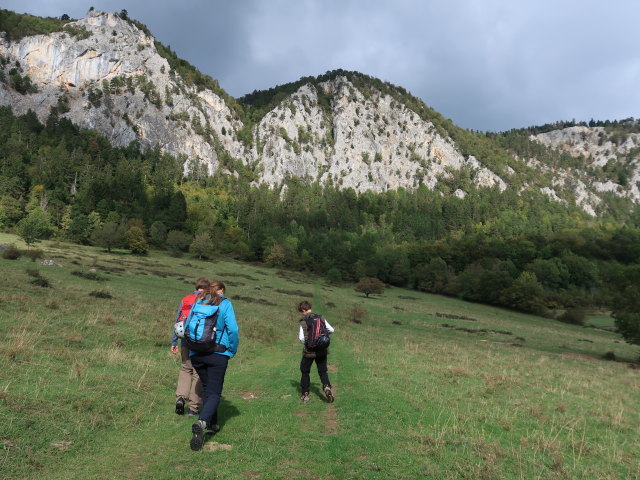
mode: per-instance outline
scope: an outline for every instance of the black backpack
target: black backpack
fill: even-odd
[[[314,314],[306,317],[305,319],[307,327],[307,338],[305,345],[307,349],[313,351],[328,348],[330,343],[329,333],[324,320],[320,315]]]

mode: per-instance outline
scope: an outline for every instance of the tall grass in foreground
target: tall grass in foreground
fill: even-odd
[[[304,275],[220,260],[208,263],[156,254],[143,258],[62,244],[43,246],[44,256],[64,267],[37,267],[52,288],[30,285],[30,259],[0,261],[1,360],[4,367],[0,376],[0,474],[1,478],[102,479],[189,479],[193,478],[262,479],[416,479],[639,479],[640,437],[640,370],[633,368],[639,352],[612,332],[569,325],[540,318],[400,289],[388,289],[383,295],[366,299],[348,287],[330,286]],[[189,448],[190,420],[173,414],[174,390],[179,364],[169,353],[170,329],[179,298],[191,290],[193,279],[202,275],[226,281],[239,320],[241,339],[239,355],[230,362],[221,409],[222,431],[195,454]],[[296,303],[305,297],[336,326],[329,363],[337,400],[333,405],[323,402],[316,373],[312,371],[312,402],[303,406],[298,399],[300,347],[297,338]],[[107,292],[111,298],[90,296],[93,291]],[[360,324],[354,322],[353,310],[361,310]],[[618,361],[602,360],[610,351]]]

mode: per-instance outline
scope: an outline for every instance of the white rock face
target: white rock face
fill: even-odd
[[[422,120],[417,114],[387,95],[377,94],[367,98],[344,76],[319,84],[320,92],[311,84],[304,85],[285,102],[266,115],[256,130],[259,146],[254,152],[255,158],[263,167],[262,181],[276,187],[286,176],[296,176],[353,189],[358,192],[370,191],[379,192],[402,187],[415,188],[421,183],[433,188],[440,177],[447,176],[447,168],[458,170],[466,166],[473,170],[476,184],[482,186],[498,185],[503,191],[507,184],[493,172],[484,167],[473,157],[464,158],[452,141],[437,134],[432,123]],[[323,111],[318,102],[318,94],[329,95],[332,99],[331,111]]]
[[[640,145],[640,134],[629,135],[622,140],[611,137],[604,128],[574,127],[533,136],[533,140],[587,159],[593,169],[604,171],[603,166],[631,156],[631,173],[625,186],[617,185],[618,178],[594,178],[573,169],[552,168],[538,159],[514,158],[513,167],[521,163],[542,173],[542,178],[531,182],[509,165],[503,166],[502,177],[471,155],[463,155],[457,145],[426,120],[393,97],[370,86],[366,92],[360,91],[345,75],[320,83],[311,81],[283,100],[264,116],[251,132],[252,144],[250,148],[238,139],[244,126],[220,90],[198,89],[185,81],[158,52],[153,37],[114,14],[92,11],[87,17],[67,24],[78,30],[86,30],[89,34],[85,39],[63,32],[33,36],[12,43],[0,35],[0,56],[10,61],[5,73],[17,62],[37,87],[38,93],[21,94],[0,81],[0,105],[10,105],[17,115],[33,110],[44,123],[53,107],[65,105],[60,114],[80,126],[97,130],[116,146],[125,146],[136,140],[144,148],[158,148],[182,159],[187,170],[195,163],[204,163],[210,174],[239,175],[230,163],[220,164],[221,153],[255,170],[257,182],[283,188],[289,177],[299,177],[361,192],[381,192],[400,188],[415,189],[421,184],[434,189],[439,181],[464,168],[474,185],[481,187],[542,191],[556,202],[574,201],[590,214],[595,215],[601,200],[597,195],[608,191],[640,202],[640,159],[633,156]],[[463,199],[467,192],[459,187],[453,194]]]
[[[23,95],[0,85],[0,104],[12,106],[16,114],[24,114],[31,108],[43,122],[62,96],[67,102],[70,110],[62,115],[80,126],[96,129],[117,146],[125,146],[136,139],[145,148],[157,146],[173,155],[184,155],[186,169],[192,161],[205,162],[210,173],[217,171],[220,148],[243,163],[260,166],[258,183],[280,186],[290,175],[363,192],[369,190],[379,192],[402,187],[412,189],[422,183],[432,188],[450,169],[471,168],[477,185],[506,187],[506,183],[472,157],[464,158],[452,141],[437,134],[433,125],[389,96],[376,93],[367,97],[343,76],[319,85],[306,84],[266,115],[254,129],[254,147],[248,150],[236,137],[243,125],[220,96],[209,90],[198,91],[185,83],[156,50],[154,39],[131,23],[114,14],[92,11],[86,18],[70,23],[71,27],[89,31],[89,38],[79,39],[63,32],[27,37],[15,43],[0,40],[0,55],[18,61],[38,88],[38,93]],[[318,93],[330,97],[331,107],[323,109],[318,101]],[[94,97],[96,90],[103,95],[97,102]],[[113,82],[127,85],[113,88]]]
[[[12,105],[15,114],[23,114],[32,109],[43,122],[62,96],[67,99],[70,110],[62,115],[82,127],[96,129],[117,146],[124,146],[137,139],[143,147],[159,147],[164,151],[173,155],[185,155],[187,159],[206,162],[212,172],[217,165],[217,155],[212,141],[194,133],[195,129],[207,127],[217,134],[224,148],[236,154],[243,152],[244,148],[229,135],[221,134],[235,131],[240,124],[232,121],[232,112],[221,98],[209,91],[198,92],[195,88],[186,85],[179,76],[172,72],[167,61],[157,53],[153,39],[130,23],[111,13],[93,11],[85,18],[67,25],[90,32],[89,38],[79,39],[63,32],[27,37],[16,43],[0,40],[0,55],[19,62],[24,71],[38,87],[38,93],[23,95],[0,85],[0,105]],[[99,105],[89,99],[90,90],[103,92]],[[113,81],[130,82],[133,88],[109,88]]]
[[[631,199],[635,203],[640,202],[640,134],[630,133],[621,139],[603,127],[576,126],[531,136],[530,138],[549,147],[561,150],[575,157],[583,157],[585,161],[585,170],[589,168],[602,172],[601,176],[611,175],[603,168],[609,164],[619,164],[631,172],[624,186],[616,182],[617,178],[588,181],[584,173],[559,169],[555,170],[554,183],[573,184],[577,203],[590,213],[601,201],[593,192],[608,192]],[[588,191],[587,182],[591,184],[592,193]]]

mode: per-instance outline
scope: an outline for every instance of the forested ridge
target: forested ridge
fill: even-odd
[[[531,139],[531,135],[574,126],[603,127],[609,140],[618,145],[640,130],[640,123],[631,118],[619,121],[562,122],[502,132],[475,132],[458,127],[402,88],[355,71],[337,70],[234,99],[224,92],[217,82],[180,58],[169,48],[156,41],[156,49],[189,85],[212,90],[228,103],[234,116],[245,125],[236,135],[248,147],[254,142],[252,131],[265,115],[305,84],[316,85],[343,76],[366,98],[385,94],[432,125],[443,138],[450,138],[465,157],[473,156],[500,176],[510,177],[511,186],[505,190],[476,186],[469,169],[451,170],[431,190],[424,185],[412,190],[397,189],[381,193],[362,193],[297,178],[282,178],[282,187],[255,186],[257,165],[245,165],[222,149],[217,149],[220,173],[226,169],[234,175],[218,174],[208,177],[200,168],[183,175],[186,157],[175,158],[155,148],[145,149],[135,142],[125,147],[114,147],[96,131],[80,129],[62,116],[66,110],[64,100],[53,108],[44,126],[32,112],[16,117],[9,107],[0,107],[0,228],[17,232],[30,246],[43,238],[61,239],[110,249],[125,248],[136,254],[146,254],[150,248],[169,249],[173,254],[212,258],[221,255],[319,274],[334,282],[356,282],[364,278],[376,278],[389,285],[402,286],[579,322],[587,310],[615,309],[622,328],[634,332],[626,336],[638,339],[640,256],[640,209],[629,198],[603,192],[597,217],[588,216],[573,200],[563,204],[526,185],[551,184],[554,169],[572,169],[604,182],[609,180],[626,187],[637,150],[630,151],[625,159],[613,159],[601,167],[588,166],[587,159],[549,148]],[[63,30],[72,36],[84,33],[67,27],[68,17],[42,19],[0,9],[0,27],[11,41],[32,34]],[[1,58],[0,82],[24,95],[37,88],[19,66]],[[332,99],[319,87],[317,103],[330,115]],[[513,158],[534,158],[552,170],[545,173]],[[117,15],[151,35],[146,26],[132,19],[123,10]],[[571,188],[556,185],[566,199],[576,198]]]
[[[57,238],[108,248],[126,248],[143,255],[151,248],[167,248],[176,255],[194,255],[203,259],[224,255],[250,261],[262,261],[277,267],[320,273],[333,282],[354,282],[371,276],[389,284],[527,311],[578,322],[588,309],[616,309],[622,312],[633,312],[640,294],[640,232],[636,215],[627,225],[589,217],[576,207],[566,207],[540,196],[519,196],[511,190],[465,186],[470,193],[462,199],[450,194],[465,178],[454,177],[434,191],[426,188],[359,194],[290,178],[283,190],[251,186],[244,176],[183,177],[182,160],[155,150],[142,151],[134,142],[128,148],[115,148],[93,131],[79,129],[53,112],[44,126],[31,113],[16,118],[7,106],[0,109],[0,225],[34,244],[41,238]]]

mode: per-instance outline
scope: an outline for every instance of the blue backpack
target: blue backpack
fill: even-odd
[[[203,304],[198,301],[193,307],[188,317],[184,322],[184,341],[189,350],[199,353],[219,353],[227,351],[227,347],[216,342],[218,314],[219,314],[219,306],[215,305],[207,305]]]

